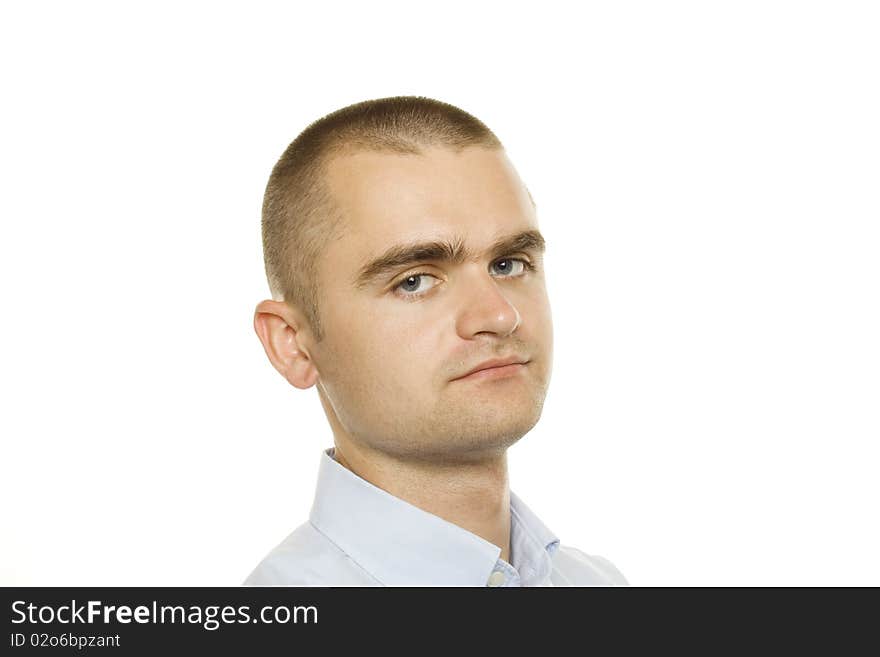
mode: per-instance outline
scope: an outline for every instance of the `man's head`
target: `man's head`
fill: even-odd
[[[263,238],[267,272],[274,299],[258,305],[254,325],[274,366],[297,388],[316,384],[336,439],[403,459],[450,463],[498,455],[532,428],[540,417],[552,369],[552,322],[543,273],[543,246],[531,198],[495,135],[477,119],[455,107],[426,98],[400,97],[363,102],[340,110],[310,125],[287,149],[270,176],[263,207]],[[463,375],[488,360],[511,357],[526,364],[460,379]]]

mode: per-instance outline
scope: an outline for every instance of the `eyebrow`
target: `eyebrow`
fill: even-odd
[[[385,252],[362,267],[356,276],[354,282],[355,287],[359,289],[369,285],[378,278],[396,269],[422,261],[433,260],[459,264],[467,260],[477,259],[465,245],[462,237],[457,237],[451,241],[437,240],[400,244],[388,248]],[[531,251],[542,254],[545,250],[545,241],[539,230],[528,230],[498,239],[487,251],[493,259],[517,251]]]

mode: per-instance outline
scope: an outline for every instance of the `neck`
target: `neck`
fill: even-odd
[[[342,445],[336,440],[335,458],[342,465],[363,479],[393,495],[427,512],[431,513],[468,531],[501,548],[501,558],[509,562],[510,524],[510,502],[506,451],[498,456],[475,462],[448,464],[438,464],[405,460],[348,443]]]

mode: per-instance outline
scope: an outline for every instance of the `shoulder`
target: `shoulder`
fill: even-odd
[[[244,586],[269,586],[274,585],[297,586],[379,586],[378,582],[373,578],[337,546],[308,522],[300,526],[269,552],[251,573],[244,582]]]
[[[628,585],[628,581],[612,562],[600,555],[590,555],[576,548],[569,546],[560,545],[553,556],[554,574],[557,585],[570,586],[613,585],[624,586]]]

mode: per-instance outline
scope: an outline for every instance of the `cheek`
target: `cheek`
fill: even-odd
[[[544,338],[548,332],[552,329],[551,314],[549,302],[546,292],[541,291],[537,293],[525,295],[518,301],[514,299],[513,302],[518,308],[526,325],[530,327],[529,332],[533,334],[535,338]]]
[[[546,333],[552,333],[552,316],[549,298],[544,288],[542,294],[537,297],[534,309],[535,323]]]
[[[419,374],[424,374],[426,369],[438,355],[438,344],[435,339],[437,329],[435,320],[422,315],[398,313],[393,315],[389,313],[376,313],[362,333],[362,338],[366,357],[381,365],[386,377],[391,376],[403,379],[416,380]]]
[[[333,363],[332,369],[336,377],[344,377],[364,388],[387,392],[398,392],[401,387],[412,386],[426,370],[419,365],[427,366],[431,357],[436,358],[437,349],[431,347],[428,336],[433,324],[415,313],[393,313],[386,303],[376,303],[360,306],[349,304],[347,313],[336,313],[332,320],[332,326],[328,326],[325,353]]]
[[[552,349],[553,331],[552,315],[549,303],[545,303],[542,308],[541,321],[542,329],[544,333],[543,337],[547,342]]]
[[[449,366],[449,355],[452,350],[450,335],[455,331],[449,314],[442,312],[440,307],[430,308],[421,303],[421,308],[408,311],[397,309],[393,312],[376,313],[371,319],[364,357],[368,359],[374,368],[376,386],[399,400],[413,402],[425,396],[430,397],[435,395],[437,382]]]

